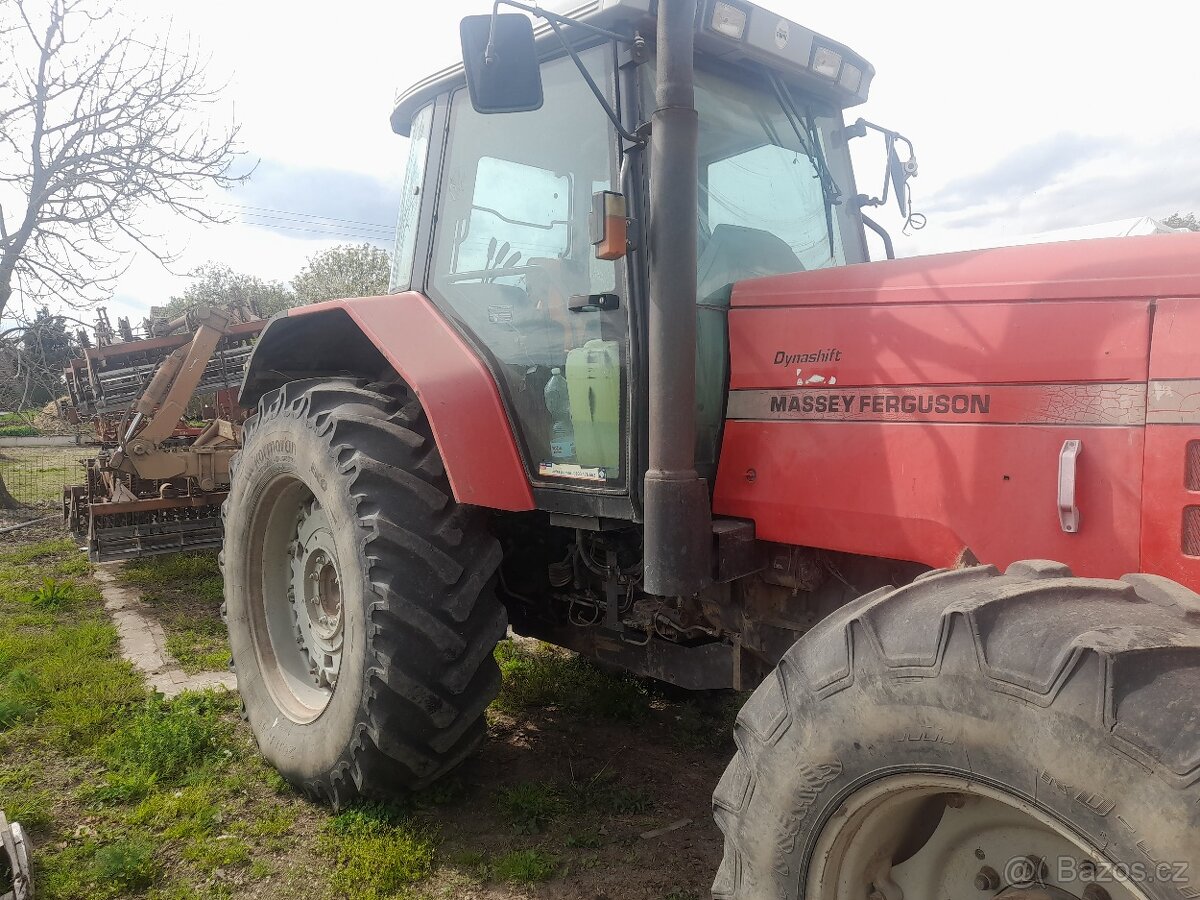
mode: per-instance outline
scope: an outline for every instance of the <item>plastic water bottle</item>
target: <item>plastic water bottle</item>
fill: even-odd
[[[544,396],[547,409],[551,416],[552,422],[550,430],[550,448],[551,456],[554,461],[573,461],[575,454],[574,432],[571,417],[567,382],[558,367],[551,369],[551,376],[544,387]]]

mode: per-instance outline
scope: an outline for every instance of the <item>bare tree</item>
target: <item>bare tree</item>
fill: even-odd
[[[116,0],[0,0],[0,319],[28,320],[27,307],[47,303],[77,307],[105,297],[120,274],[122,257],[139,247],[166,264],[174,257],[161,236],[144,227],[144,212],[156,207],[198,222],[221,221],[204,204],[207,188],[231,185],[247,176],[230,174],[239,156],[237,124],[214,128],[210,120],[220,92],[208,82],[207,63],[190,44],[176,47],[169,31],[148,31],[123,17]],[[0,479],[0,507],[8,498]]]
[[[6,0],[0,13],[0,316],[4,316],[15,293],[39,302],[54,300],[75,305],[104,295],[112,286],[123,250],[141,247],[164,262],[172,257],[159,236],[143,229],[139,215],[148,207],[165,208],[195,221],[218,221],[204,204],[204,190],[212,185],[227,186],[241,179],[229,174],[237,156],[237,125],[212,130],[207,117],[219,95],[207,82],[206,63],[191,46],[175,49],[168,33],[143,36],[110,4],[89,0]]]

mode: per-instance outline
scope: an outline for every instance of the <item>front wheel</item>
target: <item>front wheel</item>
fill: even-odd
[[[1153,576],[1129,576],[1121,582],[1076,578],[1061,564],[1028,560],[1000,573],[991,566],[930,573],[904,588],[875,591],[836,613],[799,641],[742,710],[735,730],[739,750],[714,793],[714,813],[725,838],[725,856],[713,886],[713,897],[824,900],[984,900],[1195,900],[1200,889],[1200,597],[1176,584]]]
[[[484,711],[499,689],[499,673],[491,651],[506,629],[506,614],[492,587],[501,552],[479,510],[455,503],[436,446],[418,402],[347,380],[295,381],[265,396],[246,426],[244,448],[235,459],[225,514],[223,561],[227,625],[239,692],[261,752],[286,778],[313,796],[340,806],[360,796],[390,794],[426,785],[466,757],[485,734]]]

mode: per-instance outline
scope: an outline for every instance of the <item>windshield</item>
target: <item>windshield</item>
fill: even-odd
[[[838,189],[824,164],[825,140],[835,121],[830,112],[769,83],[764,74],[759,81],[736,81],[697,68],[695,101],[699,116],[699,242],[698,292],[700,300],[736,281],[755,276],[787,273],[845,264],[845,256],[837,217],[844,207],[835,204]]]

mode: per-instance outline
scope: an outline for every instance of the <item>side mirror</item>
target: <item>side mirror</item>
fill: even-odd
[[[487,114],[532,111],[540,108],[544,102],[539,63],[535,47],[532,20],[520,14],[466,16],[459,25],[463,59],[472,106],[478,112]]]
[[[906,185],[908,179],[916,175],[917,167],[915,156],[910,153],[909,159],[902,162],[896,149],[895,141],[889,141],[887,169],[901,217],[908,217],[909,213],[908,193]]]
[[[914,149],[910,140],[897,132],[882,127],[860,118],[854,124],[845,127],[841,133],[846,140],[865,136],[869,128],[878,132],[884,137],[887,155],[886,168],[882,193],[879,198],[872,198],[866,195],[860,195],[857,199],[859,207],[879,207],[886,203],[890,192],[894,193],[900,214],[907,219],[911,215],[907,185],[908,179],[917,176],[918,167]],[[908,158],[901,161],[896,144],[902,142],[908,147]]]

